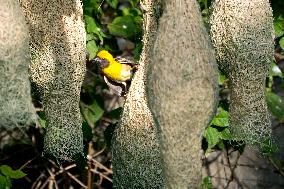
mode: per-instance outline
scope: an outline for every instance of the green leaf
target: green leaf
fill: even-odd
[[[45,128],[46,127],[46,123],[47,121],[46,120],[44,111],[39,111],[41,112],[38,112],[39,119],[39,123],[41,127]]]
[[[141,30],[140,25],[136,24],[133,16],[127,15],[128,16],[117,17],[114,19],[112,23],[108,24],[108,26],[107,26],[111,35],[122,37],[129,38],[129,39],[135,37]]]
[[[125,16],[130,15],[134,17],[138,16],[142,16],[142,13],[139,9],[135,8],[123,8],[122,10],[123,16]]]
[[[0,189],[4,189],[11,188],[12,187],[11,180],[10,178],[5,176],[1,174],[0,175]]]
[[[94,19],[90,16],[85,15],[86,28],[87,34],[95,34],[101,42],[102,40],[103,42],[103,38],[106,37],[106,36],[98,26]]]
[[[276,38],[281,37],[284,33],[284,20],[277,18],[279,19],[275,19],[274,24],[275,34]]]
[[[97,24],[94,19],[90,16],[85,15],[84,19],[85,17],[86,27],[86,31],[89,33],[95,33],[98,28]]]
[[[223,109],[224,108],[219,107],[218,109],[218,113],[213,119],[211,123],[211,125],[214,125],[220,127],[228,127],[229,125],[229,117],[228,112]]]
[[[13,171],[13,175],[12,173],[11,178],[16,179],[22,178],[26,176],[26,174],[22,171],[18,169],[18,170]]]
[[[83,3],[84,15],[87,15],[92,16],[94,12],[96,15],[100,15],[103,14],[102,9],[100,8],[102,4],[102,1],[104,0],[83,0]]]
[[[106,1],[112,8],[116,9],[118,4],[118,0],[106,0]]]
[[[220,133],[220,138],[224,140],[231,140],[232,138],[232,136],[229,129],[227,128],[223,129]]]
[[[268,108],[271,112],[276,118],[281,119],[284,117],[284,104],[281,98],[282,97],[280,97],[274,93],[270,92],[267,92],[266,95],[266,99],[268,107]]]
[[[81,101],[82,113],[87,123],[92,127],[94,127],[94,125],[103,115],[104,111],[98,104],[95,99],[91,105],[87,105],[82,102]]]
[[[129,1],[132,6],[132,7],[136,7],[138,2],[140,1],[138,0],[129,0]]]
[[[13,170],[10,166],[6,165],[1,165],[0,168],[0,172],[4,175],[8,177],[11,177]]]
[[[218,79],[219,85],[223,85],[226,78],[226,76],[220,72],[219,71],[218,77],[219,75]]]
[[[281,37],[280,41],[279,42],[280,46],[282,49],[283,51],[284,49],[284,37]]]
[[[207,9],[203,9],[201,13],[202,13],[203,16],[207,16],[209,12],[209,10]]]
[[[270,139],[267,139],[261,144],[260,149],[263,155],[270,156],[271,156],[275,153],[279,151],[279,147],[275,142]]]
[[[135,16],[134,18],[134,22],[139,25],[142,25],[143,21],[143,18],[140,16]]]
[[[0,189],[6,189],[6,177],[1,174],[0,175]]]
[[[208,177],[204,177],[202,180],[202,187],[206,189],[212,189],[213,187],[210,177],[206,176]]]
[[[225,145],[223,140],[220,140],[220,141],[217,145],[218,148],[222,150],[225,149],[226,146]]]
[[[94,38],[93,34],[86,34],[86,40],[87,42],[93,40],[94,40]]]
[[[206,151],[210,150],[213,147],[220,141],[220,135],[219,131],[215,128],[211,127],[207,127],[204,133],[204,136],[206,140],[208,143],[208,149]]]
[[[87,53],[88,51],[90,55],[89,58],[92,59],[95,57],[99,49],[99,48],[96,44],[94,40],[90,40],[92,41],[88,41],[86,46],[87,48]]]
[[[26,176],[26,174],[20,170],[13,170],[10,166],[6,165],[1,165],[0,168],[0,172],[7,177],[17,179],[21,178],[25,176]]]

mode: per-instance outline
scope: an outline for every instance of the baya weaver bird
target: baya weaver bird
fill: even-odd
[[[105,50],[100,50],[97,55],[92,61],[93,62],[97,65],[99,69],[102,73],[104,77],[104,79],[107,84],[116,94],[120,96],[125,95],[129,87],[130,83],[131,80],[134,74],[137,69],[137,65],[134,64],[134,63],[127,59],[119,57],[114,58],[109,52]]]

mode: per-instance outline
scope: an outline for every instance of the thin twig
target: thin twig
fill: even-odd
[[[96,160],[94,159],[92,159],[92,160],[95,165],[96,166],[101,168],[102,169],[103,169],[109,173],[113,174],[111,173],[113,173],[111,169],[108,168]]]
[[[21,170],[25,167],[37,157],[35,157],[29,160],[18,169]]]
[[[47,179],[44,183],[40,188],[40,189],[44,189],[44,187],[48,184],[49,178],[47,178]]]
[[[59,188],[56,182],[55,175],[48,167],[47,170],[49,172],[50,176],[50,178],[49,176],[51,183],[52,181],[51,188],[52,188],[54,182],[54,184],[55,188],[58,189],[59,189]]]
[[[80,185],[82,187],[87,189],[89,188],[85,185],[73,175],[69,172],[67,170],[66,174],[67,172],[67,175]]]
[[[91,171],[92,167],[92,163],[89,161],[88,160],[88,164],[87,177],[87,183],[88,189],[92,189],[93,187],[93,175]],[[91,157],[93,154],[94,153],[93,144],[92,142],[89,142],[88,151],[88,157]]]
[[[112,179],[105,175],[99,172],[94,169],[91,170],[91,171],[96,174],[97,174],[102,177],[106,179],[111,182],[112,182]]]
[[[66,171],[72,168],[76,167],[76,164],[72,164],[64,168],[62,168],[55,174],[56,176],[64,172],[65,171]]]
[[[45,174],[43,173],[42,172],[32,185],[33,186],[30,188],[34,189],[38,189],[40,185],[40,179],[43,177],[44,177]],[[39,184],[37,184],[38,182]]]
[[[268,156],[268,159],[272,166],[279,172],[282,177],[284,177],[284,173],[282,169],[279,167],[275,161],[272,156]]]
[[[106,148],[106,145],[104,145],[103,149],[98,152],[92,156],[93,158],[96,157],[102,153],[103,153]]]
[[[102,1],[99,6],[98,9],[101,7],[104,1],[105,0],[102,0]]]
[[[53,166],[59,169],[59,166],[53,161],[49,159],[48,160],[49,162],[53,164]]]

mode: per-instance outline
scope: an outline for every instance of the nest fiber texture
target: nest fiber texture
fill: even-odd
[[[114,178],[113,182],[114,188],[127,188],[131,189],[142,188],[162,188],[164,184],[164,178],[162,166],[161,154],[157,136],[157,129],[154,124],[152,116],[147,104],[145,89],[145,68],[149,61],[149,53],[152,48],[157,28],[157,18],[154,12],[155,9],[158,5],[157,1],[147,0],[142,3],[143,8],[145,12],[143,16],[144,33],[143,40],[143,50],[140,58],[138,71],[135,74],[130,87],[125,104],[121,120],[119,126],[116,130],[112,141],[113,163],[113,168]]]
[[[30,46],[32,58],[32,63],[30,67],[30,73],[32,81],[36,84],[42,95],[44,110],[47,121],[46,133],[44,139],[44,152],[62,160],[68,160],[73,159],[74,155],[81,154],[83,150],[83,139],[81,127],[82,123],[79,107],[81,85],[85,74],[85,31],[83,21],[83,14],[81,2],[79,0],[63,1],[52,0],[48,1],[42,0],[38,1],[32,0],[21,0],[22,7],[29,25],[31,40]]]
[[[32,104],[30,89],[30,84],[28,76],[28,67],[30,62],[29,55],[29,45],[28,30],[24,18],[17,0],[0,0],[0,76],[0,127],[4,127],[8,129],[11,129],[15,127],[24,126],[28,125],[35,121],[36,117],[34,108]]]
[[[149,106],[159,130],[165,172],[166,184],[166,188],[200,188],[201,176],[201,143],[202,133],[211,120],[216,110],[217,90],[217,68],[213,48],[211,47],[209,37],[203,24],[202,17],[196,0],[165,0],[165,8],[162,16],[159,22],[159,27],[151,61],[149,64],[147,76],[147,92],[149,100]]]
[[[228,76],[230,84],[230,105],[229,109],[230,119],[230,128],[235,140],[243,140],[251,144],[260,144],[265,140],[270,138],[271,132],[271,123],[265,99],[265,80],[268,73],[270,63],[273,57],[274,42],[273,44],[274,36],[272,10],[268,0],[252,0],[248,1],[238,0],[216,0],[212,6],[212,14],[210,18],[211,28],[211,35],[213,44],[216,50],[217,58],[220,67]]]

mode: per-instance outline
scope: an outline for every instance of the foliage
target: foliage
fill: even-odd
[[[283,11],[284,3],[283,1],[276,0],[272,0],[271,2],[274,13],[274,22],[275,34],[276,40],[279,44],[282,49],[284,49],[284,15]]]
[[[284,118],[284,104],[281,98],[282,97],[280,97],[276,94],[272,92],[267,92],[266,95],[268,107],[272,114],[273,115],[278,119],[280,120]]]
[[[142,23],[142,12],[137,8],[138,0],[132,0],[128,1],[130,5],[121,4],[116,0],[108,0],[104,2],[104,0],[83,0],[84,10],[84,16],[86,25],[87,37],[87,50],[90,54],[90,58],[94,58],[98,50],[101,48],[108,50],[115,53],[124,49],[118,49],[116,37],[122,37],[127,39],[135,43],[136,43],[136,49],[133,51],[136,52],[135,58],[140,53],[141,49]]]
[[[230,132],[228,128],[229,124],[228,112],[221,107],[220,108],[219,106],[217,115],[215,116],[211,122],[211,123],[207,128],[204,133],[204,136],[208,144],[206,151],[207,152],[211,149],[218,144],[220,145],[218,146],[223,146],[223,140],[229,140],[232,138]]]
[[[207,189],[212,189],[213,187],[210,177],[206,176],[208,177],[204,177],[202,181],[202,185],[201,183],[202,188]]]
[[[12,180],[14,179],[18,179],[22,178],[26,176],[26,174],[19,169],[15,170],[13,170],[10,166],[6,165],[1,165],[0,168],[0,189],[4,189],[11,188],[12,186]]]
[[[208,25],[209,23],[209,11],[210,13],[209,9],[211,4],[211,0],[198,0],[200,7],[203,18],[203,20],[205,24],[205,25],[208,29],[209,25]]]

